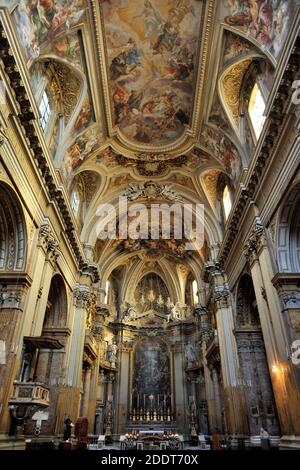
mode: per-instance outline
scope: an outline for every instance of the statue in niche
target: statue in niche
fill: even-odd
[[[195,363],[196,361],[196,351],[195,344],[193,343],[189,343],[185,345],[185,358],[186,362],[188,365],[189,366]]]
[[[108,346],[108,350],[107,353],[108,359],[112,367],[116,367],[118,347],[114,339],[111,344]]]

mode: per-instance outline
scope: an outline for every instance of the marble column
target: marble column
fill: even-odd
[[[231,434],[243,436],[248,436],[248,427],[245,402],[243,393],[238,387],[237,375],[239,368],[239,364],[237,348],[235,338],[233,334],[234,326],[231,296],[225,273],[216,262],[210,262],[205,264],[205,279],[210,282],[213,294],[212,299],[214,305],[217,327],[221,364],[222,381],[224,392],[224,402],[227,430]]]
[[[103,369],[101,369],[98,378],[97,390],[96,407],[95,431],[95,434],[98,435],[103,434],[103,412],[104,408],[105,386],[106,383],[105,376]]]
[[[91,382],[91,378],[92,368],[88,365],[85,369],[84,375],[83,392],[82,406],[81,415],[85,417],[88,417],[89,399]]]
[[[182,434],[189,434],[188,411],[188,407],[186,393],[185,375],[184,366],[184,361],[183,346],[180,341],[180,343],[176,343],[173,347],[174,373],[174,380],[175,402],[175,410],[171,410],[176,412],[176,420],[178,432]]]
[[[103,368],[102,370],[101,368],[98,379],[97,394],[97,402],[101,403],[102,405],[104,402],[105,382],[105,376]]]
[[[107,374],[107,393],[105,411],[105,435],[109,437],[111,436],[113,429],[113,383],[115,379],[115,374],[111,372]]]
[[[222,414],[222,405],[220,393],[220,386],[219,381],[218,374],[215,367],[212,367],[211,370],[212,380],[213,384],[215,401],[216,419],[216,431],[218,434],[222,434],[224,430],[223,431]]]
[[[130,373],[130,353],[131,349],[126,347],[121,344],[120,349],[120,358],[118,362],[117,402],[116,427],[116,432],[122,434],[126,431],[126,424],[128,415],[130,411],[128,408],[128,401]]]
[[[274,275],[273,269],[272,252],[270,247],[270,243],[267,238],[265,230],[259,218],[255,217],[254,227],[245,246],[245,255],[250,265],[252,278],[254,286],[268,363],[281,429],[283,436],[282,441],[287,441],[287,447],[294,445],[300,448],[300,420],[299,416],[300,396],[299,386],[293,365],[289,359],[289,341],[288,328],[284,322],[283,310],[281,300],[272,283]]]

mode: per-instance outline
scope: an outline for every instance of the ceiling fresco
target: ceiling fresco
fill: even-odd
[[[77,172],[92,169],[109,177],[124,174],[138,179],[157,178],[172,176],[173,180],[191,175],[195,178],[208,169],[224,170],[234,185],[238,183],[246,157],[253,151],[254,144],[249,127],[241,137],[237,124],[240,86],[244,75],[237,76],[239,61],[247,64],[257,56],[261,62],[261,80],[264,88],[270,90],[273,82],[273,68],[278,60],[300,0],[146,0],[17,0],[8,1],[0,0],[0,5],[7,5],[23,56],[28,66],[28,73],[37,103],[42,80],[48,79],[49,67],[53,73],[48,84],[51,90],[61,90],[55,97],[62,104],[53,124],[53,132],[47,143],[50,154],[69,186]]]
[[[20,0],[13,14],[17,29],[19,39],[24,49],[27,59],[37,59],[46,47],[52,44],[59,34],[69,29],[80,21],[85,11],[86,3],[84,0],[58,0],[54,1],[48,0]]]
[[[177,140],[184,132],[185,128],[189,126],[193,110],[193,96],[195,89],[196,68],[198,44],[201,32],[200,27],[203,3],[195,0],[180,0],[174,1],[148,0],[137,2],[126,0],[111,1],[103,0],[103,7],[106,41],[109,65],[109,72],[114,121],[128,139],[145,144],[164,144]]]
[[[223,0],[223,10],[222,14],[225,24],[236,28],[244,32],[256,40],[267,50],[277,58],[281,51],[289,29],[292,20],[296,5],[300,4],[299,0]]]

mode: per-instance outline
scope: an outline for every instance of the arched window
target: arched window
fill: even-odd
[[[258,83],[255,83],[251,93],[249,103],[248,110],[251,121],[252,126],[257,140],[259,139],[266,118],[264,114],[266,105],[264,98]]]
[[[108,280],[106,281],[105,292],[105,296],[104,303],[108,304],[109,300],[110,283],[110,281]]]
[[[193,301],[194,305],[198,304],[198,294],[197,296],[198,290],[197,282],[195,279],[192,283],[192,285]]]
[[[72,194],[71,201],[71,207],[75,217],[77,217],[80,204],[80,198],[79,191],[76,189],[74,189]]]
[[[222,173],[218,176],[217,187],[217,210],[218,210],[221,223],[222,223],[224,227],[229,216],[232,206],[232,201],[233,197],[232,192],[232,185],[230,180],[228,176]]]
[[[49,99],[46,91],[44,91],[39,105],[40,115],[40,124],[43,131],[45,132],[47,128],[47,126],[49,122],[51,111]]]
[[[222,201],[225,218],[225,220],[227,220],[229,216],[232,206],[231,195],[228,187],[227,184],[224,188],[223,192]]]

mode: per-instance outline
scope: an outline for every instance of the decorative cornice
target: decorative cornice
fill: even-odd
[[[221,264],[224,264],[233,246],[245,206],[248,199],[254,199],[254,196],[260,186],[259,182],[261,181],[268,161],[275,149],[286,121],[292,95],[294,91],[292,85],[294,81],[299,73],[300,47],[300,36],[298,36],[290,55],[288,62],[277,90],[277,93],[268,117],[269,123],[264,140],[253,164],[247,179],[247,184],[241,188],[238,195],[229,220],[224,241],[220,251],[219,260]]]

